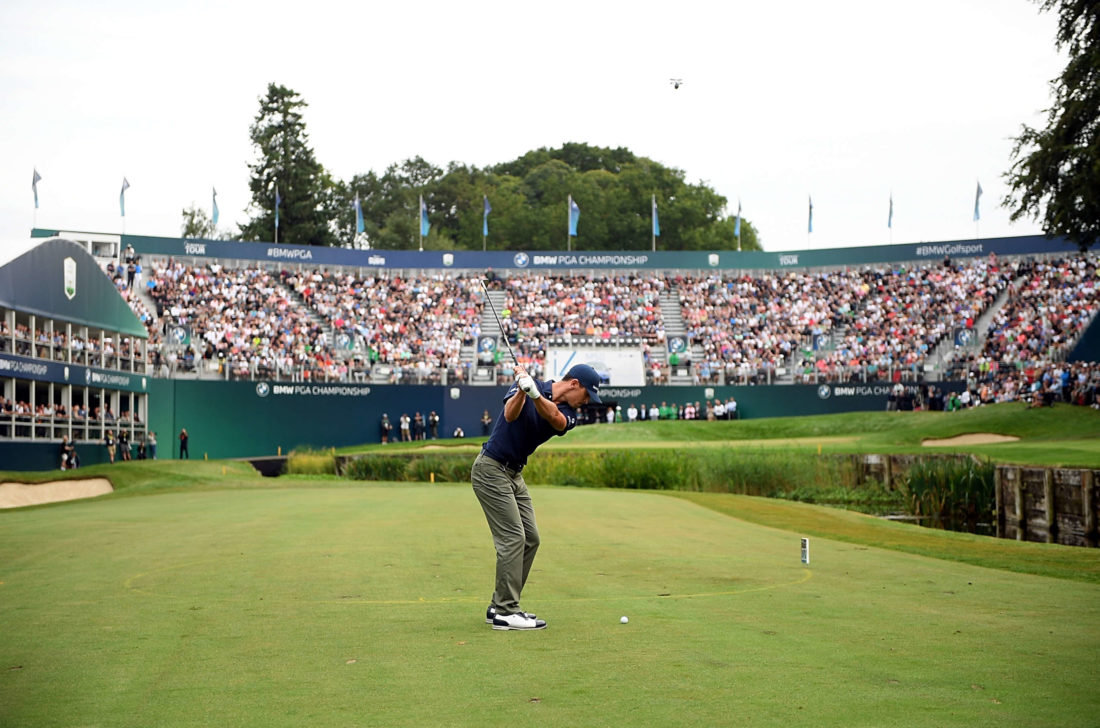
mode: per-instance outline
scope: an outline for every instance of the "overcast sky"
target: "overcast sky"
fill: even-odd
[[[254,157],[247,133],[269,81],[289,86],[309,103],[304,117],[317,158],[335,177],[346,179],[418,155],[441,167],[453,160],[481,167],[513,159],[527,151],[571,141],[631,149],[711,186],[758,228],[766,250],[783,250],[953,239],[1039,233],[1033,221],[1011,224],[1000,205],[1010,149],[1021,124],[1043,125],[1050,87],[1065,61],[1054,48],[1055,18],[1027,0],[708,2],[327,2],[83,2],[4,0],[0,10],[0,239],[25,238],[35,221],[31,177],[40,171],[38,227],[117,233],[179,236],[181,209],[195,203],[208,209],[216,186],[222,227],[248,219],[248,164]],[[980,226],[972,222],[976,182],[983,186]],[[129,181],[124,222],[117,201],[124,175]],[[813,196],[814,233],[807,235],[807,200]],[[894,199],[893,230],[886,228],[891,191]],[[683,78],[678,91],[668,81]]]

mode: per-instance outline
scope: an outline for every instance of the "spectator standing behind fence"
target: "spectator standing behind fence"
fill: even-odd
[[[380,429],[381,443],[386,444],[389,442],[389,437],[392,430],[392,424],[388,417],[388,413],[383,413],[380,424]]]
[[[438,439],[438,430],[440,422],[440,416],[434,410],[429,412],[427,423],[428,423],[430,439]]]
[[[401,441],[411,441],[411,434],[410,430],[411,420],[407,413],[403,413],[399,419],[400,435]]]
[[[189,435],[186,429],[182,428],[179,435],[180,449],[180,459],[189,459],[189,449],[188,445],[189,441]]]
[[[490,430],[492,423],[492,418],[488,410],[485,409],[481,418],[482,430],[483,436],[487,436],[490,434]]]
[[[148,454],[149,458],[155,460],[156,458],[156,452],[157,446],[156,435],[155,431],[151,431],[148,438]]]
[[[115,461],[115,437],[113,432],[109,429],[105,433],[104,442],[108,455],[109,463],[113,464]]]

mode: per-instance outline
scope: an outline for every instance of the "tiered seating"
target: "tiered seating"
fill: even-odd
[[[360,278],[353,275],[312,271],[303,273],[282,272],[282,280],[291,288],[339,334],[345,335],[350,345],[364,355],[353,366],[386,365],[393,373],[393,381],[404,381],[412,373],[418,381],[439,381],[438,369],[448,369],[462,380],[461,347],[474,343],[480,330],[480,287],[476,280],[442,275],[411,279],[382,275]]]

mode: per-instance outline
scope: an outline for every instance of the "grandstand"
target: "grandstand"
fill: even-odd
[[[138,352],[132,337],[58,336],[58,325],[34,326],[12,303],[4,312],[0,354],[22,361],[61,356],[74,362],[96,360],[135,372],[150,372],[149,426],[167,435],[186,425],[194,433],[221,433],[198,448],[212,456],[257,455],[302,444],[335,445],[376,440],[380,413],[441,412],[444,431],[477,432],[481,410],[499,408],[499,386],[511,378],[505,336],[521,361],[543,378],[555,378],[572,361],[594,361],[607,380],[605,391],[612,405],[670,402],[677,406],[737,398],[741,417],[882,408],[901,391],[907,404],[930,407],[935,390],[964,391],[975,403],[1019,398],[1094,404],[1100,370],[1094,362],[1071,362],[1073,347],[1093,324],[1100,301],[1097,256],[1079,254],[1063,241],[1033,237],[786,253],[651,252],[646,254],[370,251],[37,231],[35,237],[81,239],[147,333]],[[483,308],[488,294],[502,315],[503,330]],[[807,396],[777,396],[773,387],[807,388]],[[19,439],[27,430],[10,427],[6,437]],[[4,395],[18,401],[19,384]]]
[[[89,442],[101,442],[108,433],[136,443],[145,440],[150,406],[147,388],[149,352],[145,324],[138,319],[102,273],[89,245],[55,239],[46,241],[21,241],[4,246],[0,265],[0,469],[33,467],[40,469],[58,468],[61,441],[74,442],[90,455]]]

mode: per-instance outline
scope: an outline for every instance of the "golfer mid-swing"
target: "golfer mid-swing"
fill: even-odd
[[[535,381],[520,364],[514,367],[516,380],[505,396],[503,412],[496,420],[490,435],[472,466],[471,482],[488,522],[496,550],[496,581],[491,603],[486,612],[486,622],[500,630],[528,630],[545,628],[547,622],[520,610],[520,598],[540,542],[531,499],[521,472],[529,456],[550,437],[563,435],[577,424],[577,409],[588,402],[599,403],[600,377],[591,366],[580,364],[571,368],[560,381]]]

